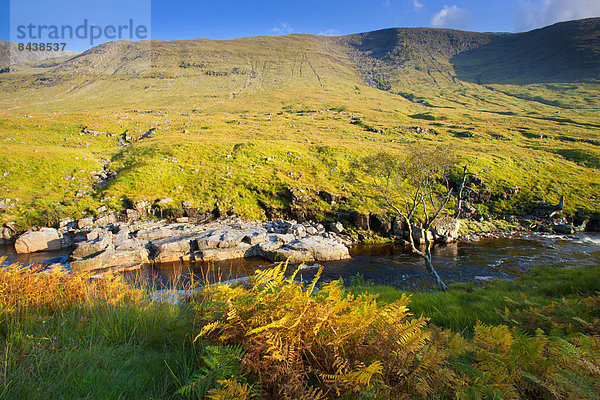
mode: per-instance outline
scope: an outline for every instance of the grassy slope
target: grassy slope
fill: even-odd
[[[97,47],[73,59],[50,66],[22,66],[16,72],[0,75],[0,171],[11,173],[0,179],[0,197],[20,199],[18,207],[0,215],[1,221],[18,220],[23,226],[41,221],[57,213],[78,214],[104,203],[119,210],[123,196],[135,200],[169,197],[176,201],[191,200],[194,206],[210,211],[218,197],[223,207],[252,218],[265,218],[264,203],[281,210],[288,205],[281,196],[286,187],[327,191],[348,197],[342,208],[377,210],[367,191],[353,179],[349,165],[359,157],[380,150],[402,153],[409,142],[448,143],[473,169],[493,168],[484,180],[495,192],[517,185],[522,189],[518,198],[489,205],[495,211],[514,210],[517,203],[534,200],[556,202],[561,195],[567,195],[567,209],[598,210],[600,183],[598,178],[600,107],[597,83],[593,81],[517,84],[508,82],[478,84],[455,70],[457,63],[452,57],[482,48],[505,36],[427,29],[390,31],[340,38],[299,35],[237,39],[228,41],[194,40],[177,42],[113,43]],[[103,158],[111,159],[110,168],[119,172],[118,178],[98,191],[92,190],[88,171],[99,169]],[[115,137],[80,135],[82,127],[119,135],[126,131],[137,138],[152,127],[158,128],[150,137],[123,147]],[[332,207],[317,199],[311,207],[317,215]],[[439,135],[414,133],[415,126],[434,129]],[[459,138],[462,132],[474,132],[475,138]],[[352,117],[362,118],[362,124],[351,124]],[[47,206],[64,199],[62,206]],[[370,126],[385,133],[367,131]]]

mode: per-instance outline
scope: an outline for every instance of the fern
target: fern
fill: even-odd
[[[206,346],[204,353],[201,357],[202,365],[199,370],[189,382],[178,390],[179,394],[185,397],[205,398],[209,393],[210,390],[220,390],[220,381],[231,383],[231,379],[243,379],[244,375],[244,370],[241,361],[244,354],[243,347],[239,346]]]

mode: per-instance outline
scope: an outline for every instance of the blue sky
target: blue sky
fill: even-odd
[[[75,27],[85,19],[102,28],[125,23],[130,19],[147,27],[152,39],[170,40],[192,38],[208,38],[223,39],[248,36],[302,33],[340,35],[393,27],[429,26],[479,31],[495,31],[512,32],[529,30],[559,21],[600,15],[600,0],[354,0],[338,1],[316,0],[291,1],[279,0],[256,0],[251,2],[238,0],[204,1],[182,0],[99,0],[91,2],[80,0],[11,0],[0,0],[0,39],[16,41],[16,25],[32,22],[38,25],[69,24]],[[70,49],[80,51],[91,47],[90,39],[68,41]],[[101,36],[94,44],[110,40]]]

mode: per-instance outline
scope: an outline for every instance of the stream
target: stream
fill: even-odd
[[[446,283],[455,282],[484,281],[494,279],[513,280],[532,267],[557,266],[568,268],[580,268],[600,266],[600,234],[579,233],[571,236],[553,235],[533,235],[523,238],[482,239],[476,242],[461,242],[435,247],[432,252],[434,264],[440,276]],[[324,267],[321,280],[325,281],[359,278],[375,283],[396,286],[404,289],[430,289],[433,284],[420,258],[410,253],[407,248],[391,244],[355,245],[349,250],[352,258],[348,260],[322,263]],[[213,282],[241,278],[253,273],[257,269],[266,268],[275,264],[261,259],[248,259],[205,264],[186,263],[154,266],[126,273],[127,278],[153,282],[156,288],[173,287],[179,288],[186,287],[193,282]],[[0,258],[5,257],[3,264],[20,263],[25,264],[42,263],[50,259],[56,262],[69,255],[70,250],[19,255],[10,247],[0,247]],[[315,263],[302,266],[302,279],[311,279],[319,268]],[[291,265],[287,272],[293,272],[296,267]]]

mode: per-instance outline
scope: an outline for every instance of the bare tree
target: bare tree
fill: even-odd
[[[438,275],[432,263],[431,242],[428,233],[432,225],[449,202],[452,194],[449,179],[449,170],[455,164],[452,154],[448,148],[440,146],[435,148],[415,147],[410,148],[407,156],[403,158],[384,152],[363,158],[359,168],[369,175],[370,184],[375,190],[374,195],[381,198],[387,207],[403,220],[409,231],[408,238],[412,251],[424,260],[426,268],[433,278],[439,289],[443,291],[447,290],[447,286]],[[417,229],[421,229],[424,237],[424,248],[418,248],[415,239]],[[420,228],[414,225],[419,217],[421,224]]]

